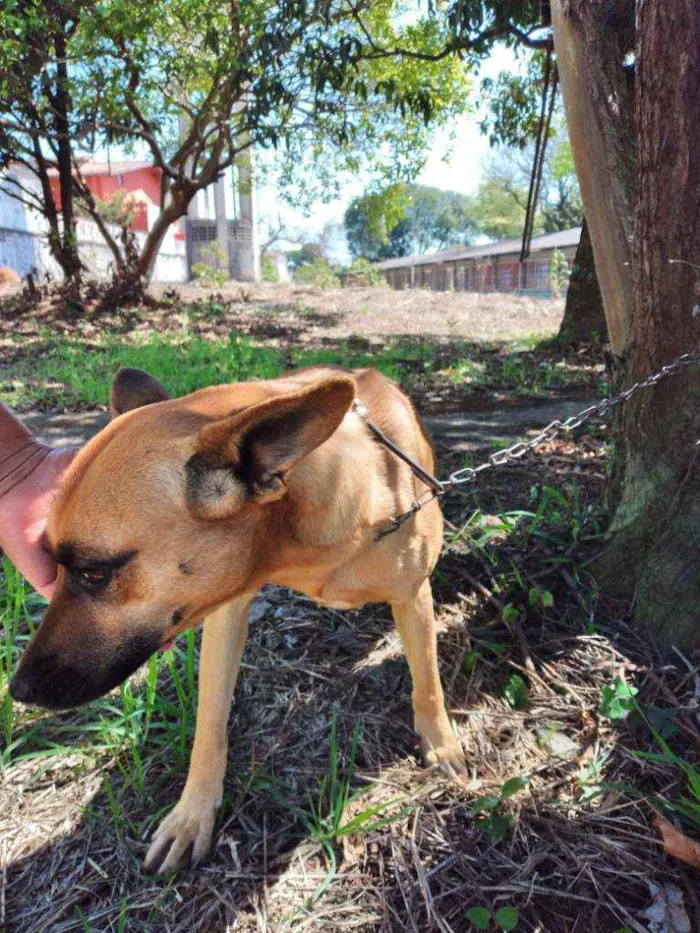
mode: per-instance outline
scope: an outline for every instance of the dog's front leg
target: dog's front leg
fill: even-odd
[[[392,603],[391,608],[404,648],[413,681],[413,703],[415,727],[421,738],[426,764],[439,766],[450,776],[464,781],[468,775],[462,749],[454,733],[447,715],[437,662],[437,638],[431,587],[427,578],[412,600],[401,603]]]
[[[190,864],[194,867],[207,853],[210,846],[216,809],[221,803],[227,752],[227,726],[231,700],[248,634],[248,608],[250,596],[232,601],[215,611],[204,620],[199,675],[199,692],[195,737],[187,780],[179,802],[157,828],[144,863],[147,870],[156,870],[162,873],[177,869],[187,850],[191,848]]]

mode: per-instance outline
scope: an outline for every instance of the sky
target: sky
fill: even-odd
[[[477,188],[490,154],[488,138],[482,134],[479,125],[484,113],[477,112],[462,116],[452,130],[445,129],[436,133],[433,147],[416,182],[421,184],[472,195]],[[342,197],[326,203],[319,201],[312,206],[310,213],[299,211],[281,201],[277,188],[272,182],[258,187],[256,200],[259,225],[263,239],[268,223],[277,226],[279,217],[286,226],[295,231],[299,239],[314,240],[327,223],[341,224],[346,207],[353,198],[362,194],[365,186],[362,178],[348,181]],[[479,78],[495,77],[502,71],[517,67],[512,51],[498,46],[492,55],[481,67]],[[343,245],[334,250],[336,261],[345,262],[350,259]],[[285,241],[279,245],[283,248],[293,245]]]

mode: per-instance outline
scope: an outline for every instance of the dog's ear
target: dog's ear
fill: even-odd
[[[190,510],[199,517],[208,519],[227,518],[245,501],[253,498],[261,502],[271,502],[285,495],[287,476],[300,460],[328,439],[341,423],[355,396],[355,383],[351,377],[339,374],[328,377],[297,392],[275,398],[247,409],[231,417],[204,427],[198,435],[198,450],[187,463],[187,500]]]
[[[110,394],[110,411],[112,419],[130,410],[158,402],[168,400],[171,396],[160,383],[146,372],[139,369],[123,368],[118,370],[114,377]]]

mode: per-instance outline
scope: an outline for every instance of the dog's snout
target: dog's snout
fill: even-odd
[[[34,700],[35,686],[34,679],[29,672],[19,671],[13,678],[10,683],[9,690],[11,696],[14,700],[26,703],[32,703]]]

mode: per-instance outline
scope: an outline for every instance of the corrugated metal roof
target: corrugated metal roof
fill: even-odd
[[[511,254],[519,255],[522,243],[521,238],[513,238],[476,246],[466,247],[459,247],[427,254],[391,259],[376,263],[378,269],[388,269],[439,263],[464,259],[472,259]],[[582,227],[576,227],[568,230],[536,236],[531,240],[531,253],[551,249],[578,246]]]

